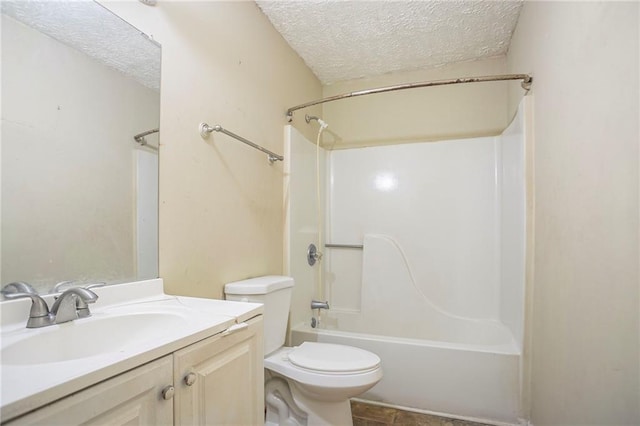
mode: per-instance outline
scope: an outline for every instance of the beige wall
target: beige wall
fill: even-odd
[[[508,82],[491,82],[406,90],[352,98],[324,104],[323,117],[330,126],[324,140],[326,147],[336,149],[354,146],[367,146],[392,143],[464,138],[499,134],[507,127],[508,119],[506,105]],[[332,84],[324,87],[322,95],[326,97],[349,92],[404,83],[505,73],[506,57],[498,57],[490,59],[458,63],[427,70],[387,74],[379,77],[351,80]]]
[[[530,412],[534,425],[640,425],[639,374],[639,230],[638,226],[639,158],[639,3],[551,2],[525,2],[508,56],[509,72],[531,72],[534,77],[533,90],[535,149],[535,245],[532,308],[529,313]]]
[[[166,292],[194,296],[221,298],[224,283],[259,275],[283,273],[283,170],[281,161],[270,167],[265,155],[222,134],[215,133],[206,143],[198,134],[198,124],[203,121],[220,125],[277,153],[283,153],[283,128],[286,108],[321,96],[321,85],[304,63],[289,47],[253,2],[209,2],[161,1],[153,8],[136,1],[102,3],[157,40],[162,46],[160,185],[160,276],[164,279]],[[296,120],[304,133],[315,131],[302,120]]]

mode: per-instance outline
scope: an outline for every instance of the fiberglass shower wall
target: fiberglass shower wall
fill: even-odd
[[[326,289],[332,310],[327,325],[341,330],[449,341],[458,341],[454,328],[442,329],[428,321],[420,321],[422,308],[439,311],[452,318],[497,321],[505,324],[521,348],[524,281],[524,214],[525,198],[522,117],[521,112],[502,136],[329,151],[327,162],[328,181],[326,242],[342,244],[364,244],[364,250],[325,248]],[[421,300],[419,304],[407,299],[408,295]],[[375,300],[376,295],[384,295],[384,300]],[[389,288],[398,288],[397,296]],[[389,279],[380,280],[381,273]],[[395,268],[396,273],[384,268]]]

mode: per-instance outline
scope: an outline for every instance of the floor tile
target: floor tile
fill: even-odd
[[[357,401],[351,401],[351,406],[354,426],[491,426],[485,424],[462,420],[401,410],[364,403]]]
[[[391,424],[389,423],[379,422],[372,420],[357,417],[353,417],[353,426],[390,426]]]
[[[352,416],[377,422],[383,424],[393,425],[394,418],[398,410],[391,408],[368,404],[352,401],[351,404]]]
[[[442,417],[434,416],[420,413],[398,410],[393,425],[414,426],[453,426],[450,422],[450,420]]]

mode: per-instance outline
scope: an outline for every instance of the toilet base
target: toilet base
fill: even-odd
[[[307,426],[353,426],[350,402],[348,399],[337,402],[332,402],[309,399],[298,389],[294,382],[292,388],[292,394],[297,405],[307,413]]]
[[[265,426],[353,426],[350,402],[348,399],[337,401],[323,401],[307,397],[295,383],[269,371],[272,378],[267,381],[267,385],[265,390],[266,414]]]
[[[292,393],[286,380],[280,377],[271,377],[268,373],[264,375],[268,378],[265,385],[265,401],[266,415],[265,426],[303,426],[307,425],[307,415],[305,411],[301,409],[294,400]]]

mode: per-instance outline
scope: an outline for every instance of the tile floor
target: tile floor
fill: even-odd
[[[360,401],[351,401],[352,414],[354,426],[396,426],[400,425],[405,426],[489,426],[482,423],[460,420],[437,416],[411,412],[359,402]]]

